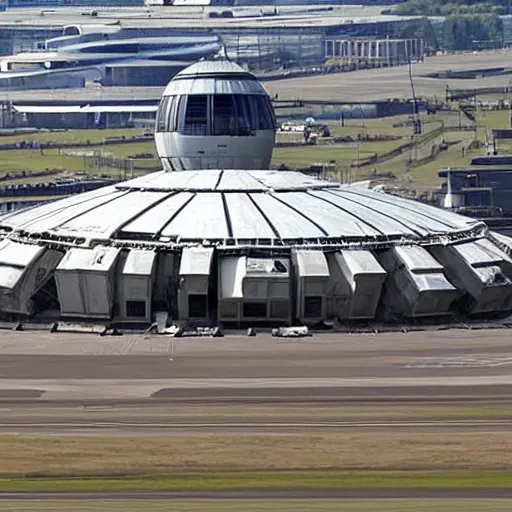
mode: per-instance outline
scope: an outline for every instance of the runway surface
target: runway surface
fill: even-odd
[[[0,492],[0,501],[21,500],[49,501],[54,500],[84,500],[88,501],[105,500],[219,500],[274,500],[307,499],[323,500],[332,499],[397,499],[401,498],[418,499],[477,499],[512,499],[512,489],[475,488],[471,489],[348,489],[341,489],[281,490],[251,490],[221,491],[190,491],[102,492],[42,493],[37,492],[25,493]]]
[[[234,333],[223,338],[204,339],[131,336],[102,337],[90,334],[0,331],[0,434],[26,434],[38,436],[142,436],[192,436],[299,435],[368,436],[373,440],[387,436],[445,436],[446,440],[469,434],[488,439],[509,435],[512,429],[512,330],[450,330],[368,335],[323,333],[298,340],[282,340],[263,333],[253,338]],[[512,489],[481,489],[404,489],[258,490],[214,492],[75,493],[59,495],[44,493],[0,493],[0,499],[125,499],[195,499],[376,498],[512,498]]]
[[[173,399],[268,399],[302,397],[343,400],[375,398],[388,399],[394,397],[422,399],[512,397],[512,330],[499,330],[461,330],[362,335],[322,333],[309,338],[286,341],[263,334],[254,338],[238,335],[209,339],[127,336],[104,338],[90,334],[68,334],[0,331],[0,400],[76,400],[101,399],[124,400]]]

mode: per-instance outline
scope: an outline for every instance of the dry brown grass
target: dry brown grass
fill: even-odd
[[[336,500],[332,499],[312,500],[263,500],[195,500],[185,501],[181,500],[163,501],[150,500],[136,501],[121,500],[93,501],[62,500],[56,501],[24,501],[0,502],[0,512],[103,512],[107,510],[114,512],[146,512],[150,510],[154,512],[167,512],[171,510],[175,512],[238,512],[242,510],[246,512],[273,512],[277,510],[284,512],[335,512],[340,511],[363,512],[374,511],[385,512],[480,512],[484,510],[488,512],[509,512],[512,508],[512,500],[446,500],[436,499],[414,500],[407,499],[365,500]]]
[[[179,471],[211,470],[300,469],[357,469],[480,470],[510,469],[512,465],[512,434],[462,434],[386,434],[371,433],[360,435],[349,434],[307,435],[186,435],[143,437],[61,437],[0,436],[0,474],[38,473],[57,475],[82,474],[161,474]]]

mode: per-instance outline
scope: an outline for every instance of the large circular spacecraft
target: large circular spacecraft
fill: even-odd
[[[0,217],[0,312],[5,316],[84,319],[104,322],[151,324],[158,314],[168,316],[169,321],[198,325],[268,325],[315,324],[335,317],[341,321],[378,320],[393,321],[455,315],[492,314],[512,308],[512,264],[510,239],[489,233],[484,223],[411,200],[316,179],[294,172],[268,170],[275,134],[274,116],[267,93],[252,75],[232,62],[216,60],[196,63],[176,76],[166,89],[157,116],[155,140],[164,170],[111,186]]]

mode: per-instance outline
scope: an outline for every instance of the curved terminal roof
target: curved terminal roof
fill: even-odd
[[[487,229],[483,223],[424,204],[381,193],[361,190],[311,178],[300,173],[276,171],[201,170],[177,172],[157,172],[126,182],[0,217],[0,229],[15,237],[86,244],[90,241],[109,241],[123,244],[179,246],[191,243],[232,247],[249,245],[274,247],[309,245],[345,246],[350,245],[378,246],[384,243],[440,243],[476,237]]]

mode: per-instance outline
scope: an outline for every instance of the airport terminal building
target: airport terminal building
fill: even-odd
[[[382,193],[354,188],[292,172],[267,170],[276,132],[267,92],[253,76],[238,65],[225,60],[200,61],[179,73],[166,89],[157,114],[156,145],[165,170],[0,217],[0,311],[4,317],[47,319],[79,319],[93,322],[150,325],[158,313],[165,314],[172,323],[217,326],[317,324],[333,318],[342,321],[397,321],[494,314],[512,309],[512,239],[490,233],[484,223],[434,207]]]

